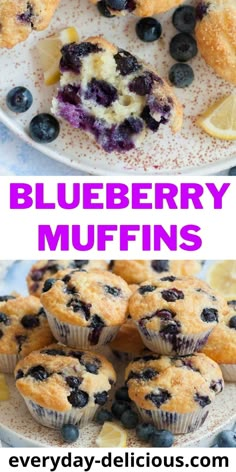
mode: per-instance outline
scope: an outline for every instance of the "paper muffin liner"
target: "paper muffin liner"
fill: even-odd
[[[88,349],[92,348],[95,349],[98,347],[105,345],[111,342],[115,337],[120,327],[120,326],[105,327],[97,328],[87,327],[83,327],[72,325],[68,323],[62,322],[46,311],[49,324],[53,334],[56,339],[60,342],[71,347]]]
[[[19,359],[19,355],[15,354],[0,354],[0,372],[2,373],[6,373],[10,374],[14,373],[15,368],[17,363]]]
[[[224,380],[227,382],[236,382],[236,364],[219,364],[223,375]]]
[[[210,408],[206,407],[193,413],[189,413],[181,414],[173,412],[168,412],[161,410],[156,411],[147,410],[137,407],[138,411],[142,418],[146,422],[152,422],[159,430],[164,429],[168,430],[174,434],[185,434],[193,432],[202,426],[208,416]]]
[[[73,408],[68,412],[60,412],[42,407],[36,403],[24,396],[23,395],[24,400],[29,411],[33,418],[40,424],[49,428],[55,429],[59,429],[65,424],[71,424],[78,425],[82,428],[92,421],[96,412],[98,408],[98,405],[94,405],[93,407],[86,407],[82,409],[77,408]]]
[[[164,339],[158,332],[146,329],[146,326],[143,330],[137,322],[138,329],[144,343],[150,350],[159,354],[168,355],[176,354],[180,356],[188,355],[201,350],[206,343],[212,329],[206,332],[200,334],[194,335],[186,335],[180,334],[174,335],[170,334],[166,334]]]

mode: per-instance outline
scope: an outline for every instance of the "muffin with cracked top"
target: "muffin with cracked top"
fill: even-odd
[[[51,277],[53,278],[57,278],[57,273],[59,273],[59,279],[60,275],[59,271],[66,269],[79,269],[89,271],[94,269],[107,270],[108,265],[105,261],[101,260],[40,260],[33,264],[28,274],[26,279],[28,287],[30,294],[40,297],[45,281]]]
[[[116,261],[111,261],[109,266],[112,271],[116,274],[120,276],[130,284],[140,284],[145,281],[156,276],[159,277],[164,277],[170,275],[178,277],[185,276],[192,276],[197,274],[201,269],[202,265],[202,261],[184,260],[174,261],[176,260],[114,260]]]
[[[210,335],[206,344],[203,349],[203,352],[209,357],[219,364],[220,366],[225,380],[231,382],[236,382],[236,324],[235,301],[229,301],[228,304],[231,311],[223,319],[213,330]]]
[[[60,0],[0,0],[0,48],[12,48],[17,44],[27,39],[33,30],[41,31],[47,28],[58,5]]]
[[[61,280],[49,279],[45,282],[41,300],[47,314],[48,320],[55,338],[62,343],[75,347],[87,348],[104,345],[112,341],[121,325],[125,322],[127,314],[128,302],[131,292],[125,281],[119,277],[107,271],[96,270],[91,272],[81,271],[74,271],[64,276]]]
[[[100,0],[90,0],[91,3],[96,4],[103,3],[105,8],[113,15],[121,16],[125,15],[130,12],[140,17],[146,17],[162,13],[167,11],[181,4],[185,0],[105,0],[101,3]]]
[[[24,357],[34,350],[41,348],[51,343],[54,339],[47,320],[45,312],[38,298],[31,296],[24,297],[20,296],[14,297],[12,295],[0,297],[0,372],[13,373],[16,364],[19,359]]]
[[[18,363],[15,370],[16,386],[23,398],[30,412],[37,422],[45,426],[53,428],[61,428],[63,424],[78,424],[82,427],[92,420],[98,407],[105,404],[108,398],[108,393],[116,379],[116,374],[112,366],[105,357],[99,354],[86,351],[80,351],[56,344],[34,352]]]
[[[235,0],[201,0],[197,5],[197,14],[196,37],[199,49],[207,64],[214,69],[215,73],[227,81],[235,85],[236,85],[236,6]]]
[[[171,354],[176,353],[180,355],[190,354],[201,349],[206,342],[211,331],[228,311],[227,303],[222,297],[210,289],[208,290],[206,284],[196,279],[190,278],[190,283],[188,283],[188,278],[177,281],[168,282],[168,286],[159,285],[155,279],[144,282],[131,297],[129,303],[129,312],[133,320],[136,324],[138,328],[144,343],[151,350],[163,354]]]
[[[73,128],[77,128],[91,135],[100,148],[109,153],[114,152],[124,153],[136,148],[139,144],[148,134],[157,133],[160,127],[169,124],[173,132],[179,131],[182,125],[182,107],[170,86],[159,76],[157,72],[127,51],[118,48],[101,37],[91,37],[80,43],[73,43],[66,45],[62,48],[62,57],[60,63],[60,69],[62,73],[60,87],[52,104],[52,112],[58,117],[68,122]]]
[[[135,359],[128,365],[125,374],[126,383],[128,387],[129,396],[136,405],[142,418],[146,422],[153,422],[158,429],[167,429],[176,434],[182,434],[194,431],[202,425],[208,416],[211,403],[214,401],[216,395],[222,391],[224,385],[221,371],[218,365],[214,361],[203,354],[194,354],[190,356],[180,357],[171,357],[161,356],[151,353],[146,356]]]

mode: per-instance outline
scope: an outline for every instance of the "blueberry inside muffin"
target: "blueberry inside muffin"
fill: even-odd
[[[135,148],[148,132],[156,134],[161,126],[169,123],[174,131],[178,131],[182,124],[182,109],[171,89],[159,75],[146,66],[130,52],[119,49],[102,38],[95,37],[78,44],[74,43],[66,45],[62,48],[62,55],[60,67],[62,73],[61,84],[56,97],[54,98],[52,110],[59,117],[69,122],[72,127],[78,128],[91,135],[100,147],[107,152],[125,152]]]

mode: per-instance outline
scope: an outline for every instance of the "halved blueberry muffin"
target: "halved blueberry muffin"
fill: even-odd
[[[60,66],[62,74],[60,86],[56,96],[53,100],[52,111],[56,116],[65,120],[74,128],[78,128],[93,136],[98,145],[107,152],[125,152],[135,148],[147,133],[156,133],[162,125],[169,123],[174,133],[182,127],[182,108],[169,85],[153,70],[127,51],[118,48],[101,37],[92,37],[79,44],[73,43],[66,45],[62,48],[62,55]]]
[[[0,372],[13,373],[16,364],[19,359],[24,357],[33,351],[51,343],[54,339],[47,320],[45,312],[38,298],[31,296],[26,297],[18,296],[15,298],[12,295],[0,297]]]
[[[15,1],[7,0],[0,0],[0,47],[11,48],[20,42],[25,41],[33,30],[37,30],[39,31],[45,29],[49,24],[57,6],[58,6],[60,0],[13,0]]]
[[[220,295],[212,290],[207,288],[207,284],[197,279],[190,278],[190,282],[188,284],[188,278],[178,279],[162,283],[154,278],[143,283],[131,297],[129,303],[129,313],[136,324],[142,337],[144,343],[151,350],[163,354],[172,354],[185,355],[201,350],[208,338],[212,330],[228,311],[227,303]]]
[[[112,271],[116,274],[120,276],[130,284],[139,284],[150,278],[158,277],[173,276],[189,276],[196,275],[201,269],[202,265],[202,261],[186,260],[181,260],[177,261],[173,260],[114,260],[116,261],[111,261],[109,266]]]
[[[224,384],[221,371],[218,365],[213,361],[203,354],[195,354],[190,356],[178,357],[172,357],[161,356],[151,353],[133,360],[128,366],[125,373],[126,383],[128,387],[129,396],[136,405],[144,421],[148,422],[152,422],[160,429],[167,429],[177,434],[189,433],[199,428],[207,418],[211,404],[214,400],[216,395],[222,391]]]
[[[235,0],[200,0],[197,5],[197,14],[196,37],[199,49],[203,57],[208,65],[213,68],[217,75],[230,82],[236,85],[236,4]]]
[[[112,15],[124,15],[130,12],[136,15],[141,17],[145,17],[156,14],[162,13],[167,11],[182,3],[185,0],[102,0],[104,1],[96,0],[89,0],[94,4],[103,4],[103,8],[108,9]]]
[[[15,370],[16,386],[20,393],[23,397],[30,412],[36,421],[46,426],[54,428],[59,428],[64,424],[79,424],[83,426],[93,419],[95,413],[98,407],[105,404],[108,398],[108,393],[112,386],[116,380],[116,375],[112,366],[104,356],[87,351],[79,351],[56,344],[34,352],[18,363]]]
[[[45,282],[44,288],[41,297],[41,301],[44,307],[53,333],[56,339],[64,344],[75,347],[88,348],[107,344],[114,338],[119,328],[126,320],[128,306],[128,302],[131,292],[125,281],[119,277],[107,271],[94,270],[90,272],[82,271],[73,271],[68,273],[60,280],[50,279]]]
[[[60,271],[66,269],[79,269],[89,271],[94,269],[107,270],[108,265],[105,261],[101,260],[41,260],[35,263],[31,268],[29,273],[26,278],[29,292],[33,295],[40,297],[45,281],[50,278],[61,278],[55,275]]]

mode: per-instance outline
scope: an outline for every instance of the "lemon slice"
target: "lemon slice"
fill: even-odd
[[[57,34],[44,39],[41,39],[38,43],[37,48],[39,53],[41,65],[44,72],[44,81],[46,85],[52,85],[58,82],[60,78],[59,65],[60,60],[61,56],[61,49],[63,45],[70,43],[79,41],[79,36],[75,27],[69,27],[62,30]]]
[[[2,374],[0,374],[0,401],[5,401],[9,399],[9,391],[5,378],[6,377]]]
[[[197,123],[205,132],[214,137],[224,140],[236,140],[236,95],[233,94],[218,101],[214,104],[198,119]]]
[[[214,289],[219,291],[225,298],[229,300],[236,299],[236,261],[230,260],[226,260],[224,261],[220,261],[212,265],[207,275],[207,280],[210,286]]]
[[[96,440],[96,443],[98,447],[109,448],[113,448],[126,447],[127,443],[127,432],[117,424],[109,422],[105,422],[101,430],[99,435]]]

